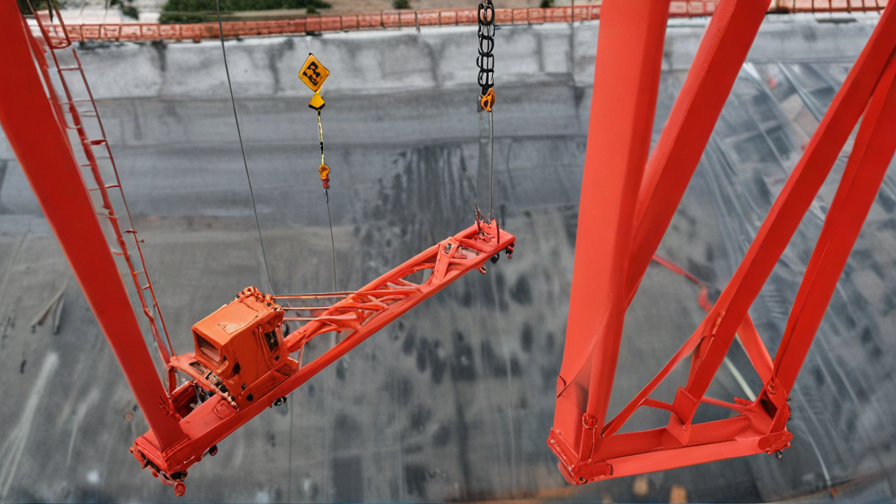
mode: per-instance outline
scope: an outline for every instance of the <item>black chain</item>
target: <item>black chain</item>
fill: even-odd
[[[478,51],[477,64],[479,68],[478,83],[481,88],[481,96],[485,96],[494,85],[494,58],[493,54],[495,30],[495,11],[492,0],[480,0],[478,8],[479,44]]]

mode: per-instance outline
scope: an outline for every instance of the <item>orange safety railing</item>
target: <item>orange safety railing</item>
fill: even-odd
[[[807,12],[812,13],[857,12],[882,11],[887,4],[888,0],[774,0],[772,9],[776,12],[790,13]]]
[[[456,10],[384,11],[375,13],[337,16],[311,16],[306,18],[262,21],[232,21],[223,23],[224,38],[230,38],[287,35],[296,35],[365,30],[394,29],[412,27],[476,25],[477,9],[458,9]],[[144,23],[123,23],[119,24],[86,24],[66,25],[72,41],[197,41],[220,38],[218,23],[170,24]],[[496,9],[496,19],[498,24],[539,24],[561,22],[565,23],[600,19],[600,3],[593,5],[541,8]],[[818,13],[882,11],[888,0],[770,0],[769,12],[780,13],[813,12]],[[698,17],[711,15],[715,10],[719,0],[673,0],[670,5],[670,17]],[[59,25],[48,26],[54,35],[63,36]]]

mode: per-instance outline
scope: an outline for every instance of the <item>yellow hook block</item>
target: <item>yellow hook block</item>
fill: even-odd
[[[322,163],[319,168],[320,178],[324,189],[329,189],[329,185],[330,181],[329,177],[330,169],[327,165]]]

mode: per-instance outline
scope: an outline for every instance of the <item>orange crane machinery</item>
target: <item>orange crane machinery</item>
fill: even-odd
[[[770,3],[766,0],[720,0],[709,24],[687,78],[656,146],[649,152],[670,0],[603,0],[595,74],[564,355],[557,386],[554,422],[547,441],[567,482],[577,484],[760,453],[777,454],[789,447],[793,436],[788,430],[790,392],[896,148],[896,2],[888,1],[871,36],[774,203],[737,270],[695,331],[647,386],[613,417],[608,415],[625,314],[684,193]],[[804,275],[774,360],[763,343],[748,312],[860,119],[850,157]],[[756,400],[711,398],[705,393],[737,335],[764,386]],[[646,431],[624,432],[623,428],[636,410],[646,407],[669,411],[668,423]],[[653,397],[658,385],[684,360],[689,360],[689,376],[670,399]],[[694,422],[698,407],[728,409],[728,418],[707,422]]]
[[[605,0],[601,7],[601,23],[564,356],[558,380],[554,424],[547,441],[566,480],[576,484],[760,453],[779,453],[790,445],[788,400],[800,368],[896,148],[896,18],[892,1],[884,9],[873,33],[781,191],[735,274],[700,324],[653,380],[614,416],[608,415],[625,313],[685,191],[768,8],[768,0],[720,0],[672,112],[652,154],[650,144],[670,0]],[[304,296],[272,296],[251,288],[193,327],[195,352],[173,356],[128,213],[116,213],[113,199],[123,199],[104,135],[91,136],[81,120],[96,113],[92,98],[73,96],[64,75],[83,74],[68,37],[50,37],[38,18],[36,28],[22,21],[12,0],[0,0],[0,39],[4,68],[14,69],[16,79],[0,79],[0,121],[121,365],[151,428],[131,448],[138,461],[182,495],[188,468],[207,454],[214,455],[218,442],[405,311],[503,250],[510,253],[515,239],[490,218],[428,249],[358,291]],[[747,313],[860,119],[852,150],[773,359]],[[764,386],[756,400],[708,398],[707,389],[735,338],[739,339]],[[166,366],[166,382],[151,379],[155,371],[112,255],[125,259]],[[668,423],[647,431],[625,432],[625,423],[642,406],[669,411]],[[304,344],[318,335],[336,332],[344,339],[312,362],[302,362]],[[658,385],[684,360],[689,360],[688,378],[671,398],[653,397]],[[695,412],[704,407],[726,408],[730,413],[726,419],[695,423]],[[303,324],[295,332],[282,334],[284,320]],[[181,387],[174,381],[177,370],[190,377]],[[110,254],[101,222],[117,247]],[[411,282],[410,274],[426,272],[425,281]],[[112,179],[101,173],[105,163],[112,164]],[[60,61],[57,53],[67,51],[71,62]],[[102,205],[99,220],[91,196]]]
[[[237,293],[235,299],[193,326],[194,352],[174,355],[130,217],[103,127],[77,54],[60,18],[61,36],[51,36],[39,14],[31,23],[20,14],[15,0],[0,0],[0,65],[7,70],[7,78],[0,79],[0,123],[108,341],[113,349],[150,429],[136,440],[130,451],[142,466],[183,496],[188,469],[207,455],[214,455],[220,441],[267,408],[280,403],[291,392],[380,329],[471,270],[485,271],[485,261],[496,261],[500,252],[512,253],[515,238],[492,221],[481,221],[429,248],[356,291],[312,295],[274,296],[249,287]],[[115,258],[125,262],[165,368],[165,380],[160,382]],[[312,361],[303,362],[303,349],[315,336],[336,332],[340,341]],[[300,326],[286,335],[284,321]],[[177,371],[189,378],[178,386]]]

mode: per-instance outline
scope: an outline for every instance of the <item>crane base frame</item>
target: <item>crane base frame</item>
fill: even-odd
[[[765,2],[750,0],[722,0],[713,15],[690,70],[655,148],[650,150],[669,1],[604,0],[602,13],[569,311],[562,368],[558,377],[554,424],[547,441],[567,482],[577,484],[761,453],[780,455],[794,437],[785,427],[790,418],[789,396],[850,254],[896,150],[896,2],[888,3],[867,43],[790,174],[737,269],[715,303],[706,303],[707,314],[695,331],[651,381],[614,416],[607,416],[616,373],[625,314],[682,198],[765,15]],[[807,267],[773,360],[748,313],[806,214],[857,124],[858,128],[850,156]],[[706,395],[736,336],[764,386],[756,399],[727,402]],[[669,411],[669,424],[650,430],[620,433],[628,420],[643,406]],[[690,362],[687,381],[667,402],[652,396],[660,384],[687,358]],[[694,424],[697,409],[706,406],[728,408],[730,418]]]

